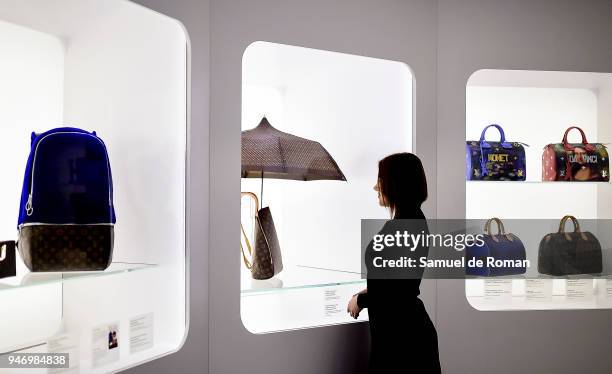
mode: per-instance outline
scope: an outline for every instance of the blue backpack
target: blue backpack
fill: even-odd
[[[32,133],[30,154],[28,158],[23,185],[18,223],[19,236],[18,247],[26,265],[33,271],[69,271],[104,270],[111,263],[114,237],[114,225],[116,221],[113,203],[112,174],[106,146],[95,132],[91,133],[80,129],[66,127],[50,130],[40,134]]]

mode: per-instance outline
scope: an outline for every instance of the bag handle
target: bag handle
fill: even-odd
[[[566,215],[561,219],[558,232],[561,233],[565,233],[565,226],[567,221],[570,220],[572,221],[574,228],[574,232],[580,232],[580,226],[578,221],[574,216],[570,215]]]
[[[259,201],[256,195],[252,192],[241,192],[241,198],[246,197],[250,198],[255,204],[255,211],[254,216],[257,220],[258,216],[259,206]],[[249,240],[243,225],[241,221],[241,234],[243,237],[250,257],[252,258],[253,252],[253,248]],[[248,259],[245,253],[244,248],[242,244],[242,239],[240,243],[241,252],[244,264],[250,271],[252,268],[252,262],[248,260]]]
[[[580,127],[574,126],[570,126],[565,132],[562,141],[565,150],[568,151],[572,151],[573,147],[569,144],[567,139],[568,137],[569,132],[574,129],[578,130],[580,132],[582,139],[582,141],[581,141],[583,145],[585,150],[589,151],[593,151],[596,149],[595,148],[592,144],[588,143],[588,141],[584,132]]]
[[[252,192],[241,192],[241,200],[243,196],[244,197],[249,197],[255,204],[255,215],[256,217],[259,210],[259,200],[256,194]]]
[[[511,234],[507,234],[505,230],[505,227],[503,223],[499,218],[493,217],[486,222],[484,230],[485,230],[485,234],[490,235],[494,241],[499,242],[499,237],[506,237],[506,239],[510,241],[514,241],[514,239]],[[497,235],[493,235],[492,233],[491,226],[492,222],[496,222],[498,230]]]
[[[14,241],[4,241],[0,242],[0,262],[4,261],[6,259],[7,255],[7,248],[10,244],[11,247],[16,247],[16,242]]]
[[[510,143],[506,142],[505,134],[503,129],[500,125],[496,124],[492,124],[487,126],[483,129],[481,134],[480,141],[481,148],[489,148],[491,147],[489,143],[487,143],[485,139],[485,135],[488,129],[492,127],[496,128],[499,131],[500,135],[500,142],[502,147],[505,148],[512,148],[512,145]]]
[[[252,247],[244,228],[241,222],[241,232],[244,238],[249,254],[249,255],[252,259],[253,250],[252,252]],[[243,260],[244,263],[247,268],[247,269],[251,270],[252,268],[252,262],[248,260],[248,259],[245,253],[244,248],[242,244],[242,240],[241,239],[240,244],[241,252]]]
[[[583,240],[588,240],[588,236],[583,232],[581,231],[580,226],[578,221],[574,216],[570,215],[566,215],[561,219],[558,232],[561,233],[565,234],[566,239],[570,241],[572,240],[570,235],[565,230],[565,226],[568,220],[571,220],[573,224],[574,228],[574,233],[580,233]]]

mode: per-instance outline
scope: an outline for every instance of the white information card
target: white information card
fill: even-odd
[[[145,315],[135,317],[129,320],[130,336],[130,353],[136,353],[153,347],[154,341],[153,335],[154,331],[154,321],[153,312]]]
[[[553,286],[552,279],[525,279],[525,287],[526,299],[529,301],[548,301],[552,300]]]
[[[79,342],[77,336],[66,334],[61,334],[51,338],[47,342],[48,353],[68,353],[69,364],[68,368],[50,368],[47,372],[51,374],[71,374],[79,372],[79,364],[80,360],[79,355]]]
[[[594,291],[593,286],[593,279],[566,279],[566,296],[568,300],[583,301],[588,301],[592,299]]]
[[[333,288],[331,289],[324,289],[323,293],[324,299],[323,312],[325,317],[333,317],[343,312],[340,303],[342,299],[338,293],[338,288]]]
[[[120,356],[120,351],[119,346],[120,342],[119,335],[119,322],[102,325],[97,327],[92,330],[92,366],[97,367],[118,361]]]
[[[484,296],[485,300],[495,301],[500,302],[510,302],[512,299],[512,279],[484,279]]]

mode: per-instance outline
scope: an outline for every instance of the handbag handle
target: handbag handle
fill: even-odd
[[[483,148],[491,148],[491,145],[485,140],[485,136],[488,129],[492,127],[496,128],[500,134],[500,143],[502,147],[507,149],[512,147],[511,143],[506,142],[504,130],[500,125],[496,124],[491,124],[482,129],[481,136],[479,141],[480,151],[480,171],[482,176],[488,175],[488,171],[486,167],[486,161],[484,155]]]
[[[0,262],[4,261],[6,258],[6,250],[7,244],[5,243],[1,243],[0,246]]]
[[[16,244],[18,244],[14,241],[0,241],[0,262],[4,261],[6,259],[8,250],[7,248],[16,248]]]
[[[255,212],[254,216],[257,220],[259,208],[259,201],[257,197],[254,193],[250,192],[241,192],[241,199],[246,196],[250,198],[254,202],[255,206]],[[252,258],[253,251],[252,246],[241,221],[241,234],[243,237],[250,257]],[[240,243],[241,252],[244,263],[248,270],[252,269],[252,262],[248,260],[248,259],[245,253],[244,248],[242,244],[242,239]]]
[[[488,129],[492,127],[496,128],[499,131],[500,135],[500,142],[502,147],[505,148],[512,148],[512,145],[510,143],[506,142],[505,134],[503,129],[500,125],[496,124],[492,124],[487,126],[483,129],[481,134],[480,141],[481,148],[490,148],[490,144],[487,143],[485,139],[485,135]]]
[[[248,260],[248,259],[245,253],[244,248],[242,244],[242,240],[241,239],[240,244],[241,252],[243,261],[247,269],[251,270],[252,268],[252,262]],[[252,257],[252,247],[244,229],[244,228],[241,222],[241,232],[243,236],[250,256]]]
[[[558,232],[561,233],[565,233],[565,227],[567,220],[571,220],[574,226],[574,232],[580,232],[580,226],[578,221],[574,216],[570,215],[566,215],[561,219]]]
[[[508,240],[510,241],[514,241],[514,239],[511,234],[507,234],[505,230],[505,227],[503,223],[499,218],[493,217],[486,222],[484,230],[485,230],[485,234],[490,235],[494,241],[499,242],[499,237],[504,237]],[[493,235],[491,229],[491,225],[494,221],[497,225],[498,231],[497,235]]]
[[[241,199],[246,196],[250,198],[255,204],[255,214],[257,217],[257,213],[259,210],[259,200],[256,194],[252,192],[241,192]]]
[[[573,147],[569,144],[567,139],[568,137],[569,132],[574,129],[578,130],[580,132],[582,139],[582,141],[581,141],[583,145],[585,150],[589,151],[593,151],[596,149],[595,148],[592,144],[588,143],[588,141],[584,132],[580,127],[574,126],[570,126],[565,132],[562,141],[565,151],[569,151],[573,150]]]
[[[565,227],[567,220],[571,220],[574,226],[574,233],[580,233],[583,240],[588,240],[588,236],[583,232],[581,231],[580,226],[578,221],[574,216],[570,215],[566,215],[561,219],[558,232],[561,233],[565,234],[566,239],[570,241],[572,240],[570,235],[565,231]]]

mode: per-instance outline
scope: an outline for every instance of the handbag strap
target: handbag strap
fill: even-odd
[[[512,145],[510,143],[506,142],[505,134],[503,129],[500,125],[496,124],[492,124],[487,126],[483,129],[481,133],[480,142],[481,148],[489,148],[491,147],[489,143],[487,143],[485,139],[485,135],[488,129],[492,127],[496,128],[499,131],[500,135],[500,142],[502,147],[505,148],[512,148]]]
[[[241,192],[241,197],[248,197],[254,202],[255,206],[255,210],[254,217],[257,223],[259,207],[259,202],[257,197],[254,193],[250,192]],[[240,227],[241,225],[241,234],[243,237],[250,257],[252,258],[253,252],[253,248],[249,240],[243,225],[241,221]],[[244,263],[248,270],[252,269],[252,262],[248,260],[248,259],[245,253],[243,245],[241,239],[240,244],[241,252]]]
[[[570,215],[566,215],[561,219],[558,231],[560,233],[565,234],[566,240],[567,238],[570,242],[572,240],[570,235],[565,230],[565,226],[567,221],[570,220],[572,221],[574,228],[574,233],[580,233],[583,240],[588,240],[588,236],[583,232],[581,231],[580,226],[578,221],[574,216]]]
[[[485,230],[485,234],[490,235],[494,241],[499,242],[499,238],[501,237],[505,237],[506,239],[510,241],[514,241],[514,240],[513,236],[505,231],[505,227],[503,223],[499,218],[493,217],[486,222],[484,230]],[[492,221],[493,223],[494,221],[497,225],[498,230],[497,235],[493,235],[491,228]]]
[[[565,215],[561,220],[559,226],[558,232],[561,233],[565,233],[565,227],[567,220],[571,220],[574,226],[574,232],[580,232],[580,226],[578,221],[574,216],[570,215]]]
[[[488,129],[492,127],[496,128],[500,134],[500,143],[502,147],[507,149],[512,147],[511,143],[506,142],[505,134],[503,129],[500,125],[496,124],[492,124],[487,126],[482,130],[481,135],[479,142],[480,152],[480,171],[482,176],[486,176],[488,173],[486,166],[486,162],[484,153],[482,148],[491,148],[491,145],[485,140],[485,136]]]
[[[570,126],[565,132],[562,141],[565,150],[568,151],[572,151],[573,147],[569,144],[567,139],[568,137],[569,132],[574,129],[578,130],[580,132],[582,139],[581,141],[583,145],[585,150],[590,151],[594,151],[595,147],[591,144],[589,143],[583,130],[579,127],[575,126]]]
[[[7,247],[10,246],[14,248],[16,246],[16,242],[14,241],[4,241],[0,242],[0,262],[4,261],[6,259],[7,255]]]
[[[241,232],[243,236],[250,256],[252,257],[253,251],[249,239],[241,222]],[[243,260],[244,263],[247,268],[247,269],[251,270],[252,266],[252,262],[248,260],[248,259],[245,253],[244,248],[242,244],[242,240],[241,239],[240,244],[241,252]]]
[[[247,197],[248,197],[254,202],[255,206],[255,215],[256,217],[259,210],[259,200],[256,194],[252,192],[241,192],[241,198],[246,196]]]

